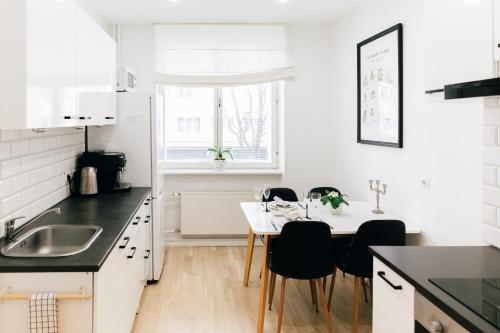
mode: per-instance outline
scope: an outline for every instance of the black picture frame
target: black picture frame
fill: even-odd
[[[361,144],[365,144],[398,148],[403,148],[403,47],[403,25],[399,23],[357,44],[357,142]],[[397,94],[398,98],[397,107],[398,118],[397,139],[395,142],[380,141],[363,139],[362,126],[362,91],[361,87],[362,83],[362,66],[361,51],[362,47],[371,43],[375,42],[380,38],[394,32],[397,32],[397,53],[398,57],[397,64],[397,72],[398,81]]]

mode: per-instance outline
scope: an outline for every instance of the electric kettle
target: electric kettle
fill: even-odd
[[[95,195],[98,193],[97,176],[97,169],[94,167],[85,167],[81,169],[80,179],[79,194],[86,196]]]

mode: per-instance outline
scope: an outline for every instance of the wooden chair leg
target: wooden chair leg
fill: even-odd
[[[313,306],[314,305],[315,305],[314,293],[313,290],[313,281],[311,280],[309,280],[310,293]]]
[[[327,278],[328,277],[324,277],[323,280],[323,291],[325,291],[326,290]]]
[[[327,308],[327,300],[323,289],[321,285],[321,279],[317,279],[316,282],[318,286],[320,296],[322,305],[321,304],[322,312],[322,313],[326,322],[328,331],[329,333],[333,333],[333,328],[330,316],[329,315]]]
[[[318,314],[319,310],[318,300],[317,298],[316,283],[312,280],[310,280],[310,281],[312,285],[313,299],[314,304],[315,304],[316,311]],[[322,289],[321,286],[318,288]]]
[[[360,284],[360,280],[361,278],[356,276],[355,278],[354,285],[354,308],[353,331],[354,333],[358,333],[358,326],[359,308],[358,299]]]
[[[277,332],[280,333],[281,329],[283,314],[284,302],[285,290],[287,277],[282,277],[281,289],[280,294],[279,306],[278,313],[278,319]]]
[[[346,277],[346,273],[344,271],[343,273],[343,277],[345,278]]]
[[[335,267],[332,273],[331,280],[330,288],[329,292],[328,303],[327,309],[328,307],[328,312],[329,310],[330,312],[332,299],[334,288],[337,268]]]
[[[270,283],[269,296],[268,307],[270,311],[272,309],[272,305],[274,293],[276,278],[276,273],[272,272],[271,271]]]
[[[366,285],[366,282],[364,278],[361,278],[361,282],[364,294],[366,304],[368,301],[368,297]]]

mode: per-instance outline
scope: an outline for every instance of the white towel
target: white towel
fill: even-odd
[[[38,293],[36,294],[31,294],[29,302],[29,333],[58,333],[58,319],[57,312],[56,293]]]

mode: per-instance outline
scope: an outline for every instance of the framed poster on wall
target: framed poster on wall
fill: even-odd
[[[357,44],[357,143],[403,148],[403,106],[402,102],[403,94],[402,24],[397,24]]]

